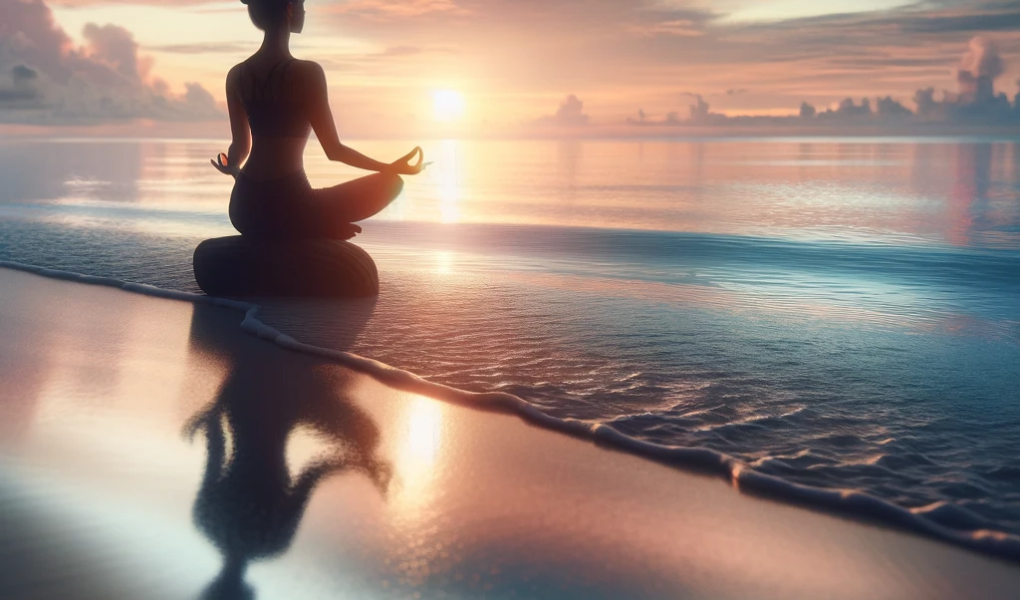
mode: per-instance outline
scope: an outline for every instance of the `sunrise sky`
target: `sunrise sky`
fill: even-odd
[[[307,0],[306,32],[292,39],[295,56],[319,61],[327,71],[337,123],[348,136],[497,136],[583,129],[618,134],[646,129],[637,125],[672,123],[695,115],[688,108],[702,100],[702,115],[797,116],[803,101],[823,112],[848,97],[875,99],[887,96],[916,112],[915,91],[931,87],[954,94],[961,91],[961,70],[987,76],[1012,101],[1020,74],[1020,4],[996,0],[904,2],[896,0],[468,0]],[[0,0],[0,133],[145,131],[157,135],[202,135],[216,130],[209,121],[222,121],[223,79],[229,67],[253,53],[261,39],[240,1],[165,0]]]

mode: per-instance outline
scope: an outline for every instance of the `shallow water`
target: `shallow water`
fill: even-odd
[[[1020,473],[1013,462],[1020,438],[1020,194],[1015,142],[922,140],[439,142],[424,147],[434,167],[407,183],[404,194],[357,238],[379,264],[383,292],[371,302],[275,301],[266,303],[264,321],[308,343],[350,350],[465,389],[511,391],[554,415],[604,422],[633,437],[682,446],[706,446],[741,458],[765,472],[815,486],[858,488],[963,529],[990,528],[1020,533]],[[190,251],[203,238],[232,232],[225,215],[230,182],[205,162],[222,148],[211,142],[0,142],[0,258],[193,291]],[[313,184],[323,185],[353,174],[310,153],[307,168]],[[356,145],[370,154],[397,156],[406,144],[376,142]]]

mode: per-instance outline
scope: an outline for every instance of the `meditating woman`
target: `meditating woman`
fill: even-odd
[[[340,143],[328,102],[326,80],[322,69],[316,62],[294,59],[289,51],[289,34],[302,32],[305,13],[302,0],[242,0],[254,25],[264,31],[264,42],[255,54],[229,71],[226,82],[226,95],[233,140],[226,155],[220,154],[212,164],[223,173],[236,177],[229,208],[230,221],[243,235],[278,238],[320,238],[349,239],[362,230],[353,223],[375,215],[396,198],[403,186],[400,176],[418,174],[422,169],[422,153],[419,147],[391,164],[374,160]],[[310,130],[314,130],[329,159],[378,173],[325,189],[312,189],[303,170],[303,154]]]

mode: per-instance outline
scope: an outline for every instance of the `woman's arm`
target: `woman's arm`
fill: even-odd
[[[393,163],[385,163],[371,158],[341,143],[338,137],[335,124],[328,101],[328,95],[325,75],[318,63],[308,62],[309,73],[308,80],[310,84],[307,96],[310,122],[328,159],[366,170],[409,175],[416,174],[421,171],[421,157],[415,165],[409,162],[416,154],[421,155],[420,147]]]
[[[223,409],[218,402],[194,415],[185,426],[183,434],[191,441],[200,429],[205,429],[207,448],[207,462],[203,478],[202,488],[208,488],[221,477],[225,458],[225,438],[222,426],[222,419]]]
[[[232,136],[232,141],[227,154],[225,163],[219,164],[215,161],[211,161],[215,167],[224,173],[236,177],[240,170],[242,164],[249,154],[251,147],[251,136],[247,116],[243,105],[237,93],[237,82],[239,77],[240,65],[236,65],[228,73],[226,81],[226,96]]]

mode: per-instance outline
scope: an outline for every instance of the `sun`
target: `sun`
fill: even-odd
[[[452,121],[458,119],[464,114],[465,102],[463,95],[459,92],[451,90],[439,90],[434,93],[433,102],[434,115],[437,120],[442,121]]]

